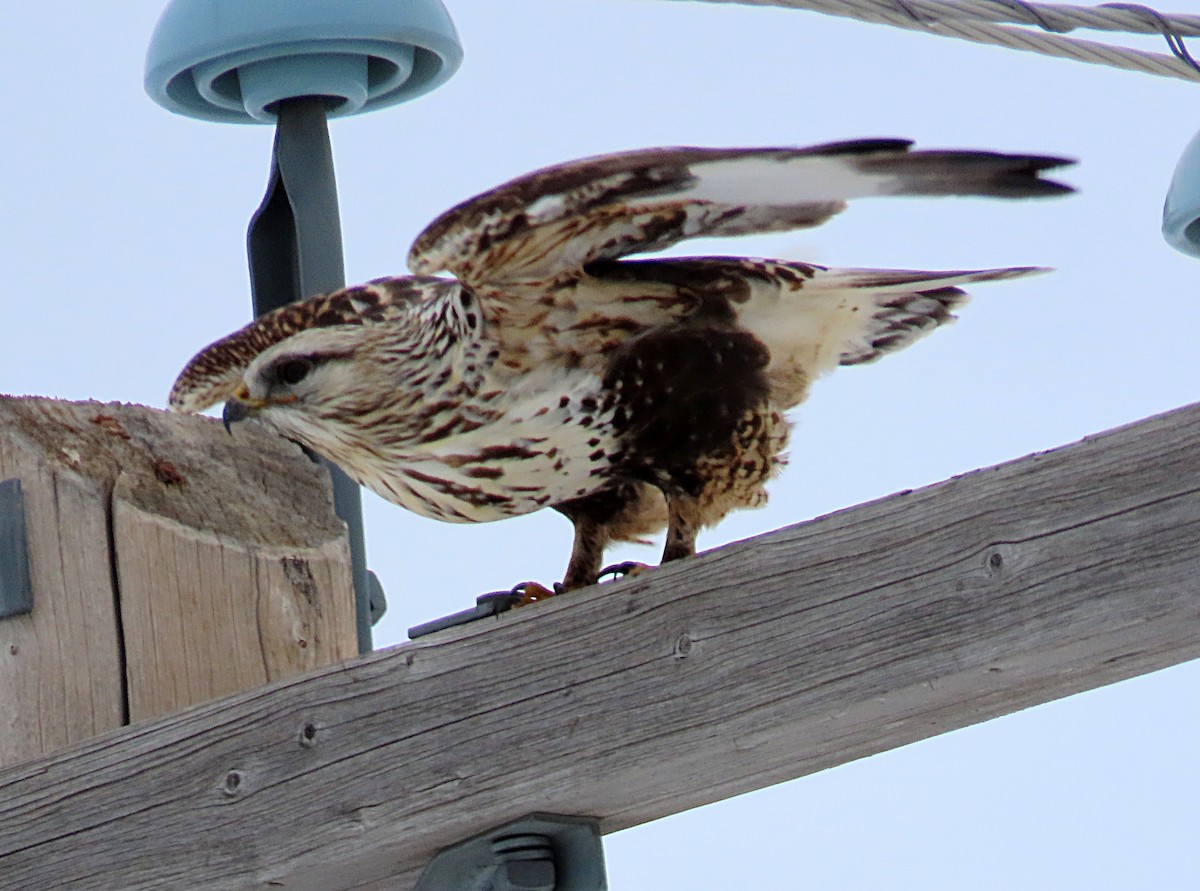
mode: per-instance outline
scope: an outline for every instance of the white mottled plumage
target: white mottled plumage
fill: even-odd
[[[415,276],[386,279],[307,300],[269,314],[203,350],[183,369],[170,395],[171,408],[191,412],[225,400],[227,423],[251,415],[336,462],[374,492],[425,516],[474,523],[553,507],[572,519],[577,533],[564,584],[569,588],[594,582],[606,543],[669,527],[664,560],[692,554],[696,532],[733,509],[762,503],[765,483],[778,469],[790,428],[780,413],[804,399],[813,380],[838,365],[864,363],[904,347],[947,320],[966,297],[960,285],[1028,274],[1031,268],[942,272],[830,269],[802,263],[715,257],[626,260],[694,236],[776,231],[815,225],[843,209],[846,199],[874,195],[978,195],[1032,197],[1070,191],[1040,174],[1065,162],[1055,158],[967,151],[918,152],[900,140],[864,140],[800,149],[655,149],[586,159],[529,174],[451,209],[417,238],[408,259]]]

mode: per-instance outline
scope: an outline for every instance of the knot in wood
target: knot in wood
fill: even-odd
[[[243,783],[243,775],[241,771],[237,770],[230,770],[226,775],[223,782],[222,790],[226,796],[231,797],[238,795]]]
[[[300,732],[299,741],[300,745],[304,747],[312,747],[316,745],[318,728],[314,721],[308,721],[303,724]]]
[[[687,657],[690,653],[693,643],[689,633],[685,631],[677,637],[674,644],[673,655],[675,659],[682,659]]]

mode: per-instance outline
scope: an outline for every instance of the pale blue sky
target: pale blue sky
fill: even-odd
[[[1158,231],[1162,200],[1179,151],[1200,125],[1200,87],[793,11],[662,0],[446,0],[466,48],[464,67],[446,86],[414,103],[333,124],[349,281],[401,272],[410,239],[440,210],[497,182],[540,165],[604,151],[660,144],[795,144],[862,136],[907,136],[927,145],[1065,153],[1083,162],[1065,175],[1081,194],[1058,202],[896,201],[861,204],[822,230],[699,247],[841,265],[945,268],[1037,264],[1059,267],[1053,276],[980,287],[957,325],[878,365],[839,371],[798,412],[791,467],[774,487],[771,507],[733,518],[701,541],[709,547],[1078,438],[1196,400],[1200,264],[1168,249]],[[4,4],[0,38],[5,137],[0,148],[5,314],[0,329],[0,391],[162,405],[171,380],[194,350],[242,324],[250,313],[243,231],[266,183],[270,128],[210,124],[174,117],[151,103],[140,87],[145,47],[162,5],[158,0]],[[962,731],[609,837],[605,843],[613,891],[664,889],[1100,889],[1193,887],[1197,870],[1199,666],[1195,663]],[[570,541],[569,524],[552,513],[477,527],[438,525],[367,496],[368,555],[389,593],[390,613],[376,630],[378,646],[400,643],[408,626],[466,607],[483,591],[561,575]],[[652,560],[655,552],[633,548],[617,555]]]

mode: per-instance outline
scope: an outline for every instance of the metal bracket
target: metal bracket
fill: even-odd
[[[534,813],[468,840],[444,849],[435,856],[417,882],[414,891],[606,891],[607,887],[602,844],[597,819]]]
[[[0,480],[0,619],[31,613],[33,606],[33,594],[28,562],[27,535],[22,487],[20,479]]]
[[[387,604],[385,592],[376,574],[368,569],[367,574],[369,589],[369,613],[370,623],[373,627],[387,611]]]
[[[531,602],[547,596],[565,593],[563,587],[556,582],[553,592],[534,582],[522,582],[507,591],[494,591],[477,596],[475,607],[432,620],[409,628],[408,635],[411,640],[448,628],[496,615],[509,610],[521,602]],[[614,580],[634,575],[646,568],[644,564],[630,561],[609,566],[601,570],[599,582],[604,584],[604,576],[612,575]],[[530,597],[531,592],[539,588],[543,590],[542,596]]]
[[[280,102],[276,108],[277,124],[270,177],[264,199],[250,221],[247,239],[255,315],[259,315],[310,296],[337,290],[345,285],[342,239],[325,101],[320,97],[303,97]],[[372,651],[372,616],[383,614],[372,606],[383,601],[381,585],[367,571],[360,488],[333,463],[320,459],[331,473],[336,513],[348,526],[356,604],[356,620],[360,654]]]
[[[448,628],[496,615],[509,610],[523,598],[518,586],[511,591],[499,591],[482,594],[477,597],[475,607],[425,622],[407,629],[409,638],[414,640],[420,637]]]

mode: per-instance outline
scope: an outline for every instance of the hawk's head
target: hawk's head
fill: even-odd
[[[223,415],[226,426],[253,416],[283,435],[328,456],[341,452],[341,446],[362,436],[364,422],[384,408],[387,394],[397,391],[395,355],[388,347],[385,329],[380,326],[342,326],[301,331],[262,351],[246,368],[240,382],[225,403]]]
[[[368,355],[380,340],[380,350],[392,354],[419,341],[424,327],[415,317],[421,310],[460,286],[450,280],[427,277],[385,279],[292,303],[261,316],[235,332],[207,346],[189,361],[174,383],[167,403],[173,411],[198,412],[236,396],[244,403],[241,417],[257,413],[268,421],[282,416],[267,410],[289,405],[308,404],[320,394],[335,396],[354,390],[360,376],[366,385],[378,382],[368,372],[358,376],[347,371],[357,357]],[[381,328],[389,332],[386,337],[377,333]],[[286,368],[289,358],[297,362]],[[236,416],[239,408],[229,410]]]

